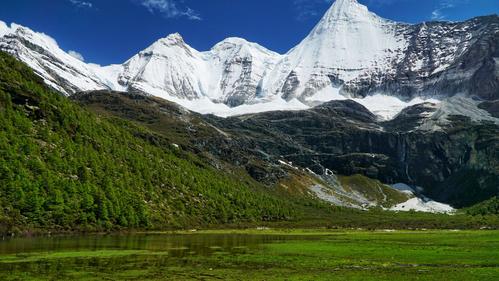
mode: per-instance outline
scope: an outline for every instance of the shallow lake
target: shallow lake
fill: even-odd
[[[87,251],[108,251],[119,250],[140,251],[161,252],[167,254],[172,257],[180,257],[192,255],[208,255],[219,252],[240,252],[245,249],[253,249],[258,248],[262,245],[270,243],[277,243],[292,240],[301,240],[320,239],[316,236],[298,235],[285,235],[235,234],[194,234],[140,234],[118,235],[92,235],[70,236],[35,237],[7,238],[0,242],[0,255],[18,254],[16,255],[39,253]]]
[[[56,279],[65,280],[93,280],[106,279],[117,280],[130,279],[141,280],[158,278],[168,280],[172,278],[179,280],[186,279],[208,278],[210,274],[202,274],[198,271],[211,271],[210,262],[206,263],[205,258],[209,260],[221,256],[232,256],[249,254],[255,251],[261,250],[264,245],[272,243],[282,243],[286,241],[311,240],[319,239],[319,236],[292,235],[221,234],[140,234],[118,235],[94,235],[10,238],[0,241],[0,280],[52,280]],[[193,267],[195,268],[183,271],[182,268]],[[179,268],[178,273],[174,268]]]
[[[315,231],[302,230],[284,231],[265,231],[250,230],[233,233],[222,231],[215,233],[100,235],[19,238],[0,240],[0,280],[196,280],[495,280],[499,274],[499,231],[493,231]]]

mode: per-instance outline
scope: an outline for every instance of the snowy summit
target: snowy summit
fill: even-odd
[[[481,44],[478,30],[483,30],[483,26],[474,22],[407,25],[384,19],[369,11],[367,7],[354,0],[337,0],[305,39],[287,53],[282,55],[240,38],[227,38],[207,51],[198,51],[187,44],[179,33],[175,33],[157,41],[122,64],[107,66],[88,64],[61,50],[55,41],[48,36],[14,24],[10,27],[0,21],[0,49],[13,55],[26,63],[52,87],[68,96],[81,91],[104,89],[123,91],[137,91],[167,99],[199,113],[209,113],[226,116],[273,110],[295,110],[304,109],[332,100],[352,99],[361,104],[383,119],[390,119],[408,106],[426,102],[436,103],[458,94],[466,96],[474,94],[483,95],[490,94],[468,86],[477,84],[476,79],[481,65],[466,64],[472,69],[463,76],[455,73],[459,60],[464,58],[474,44]],[[463,86],[459,88],[447,86],[457,81]]]

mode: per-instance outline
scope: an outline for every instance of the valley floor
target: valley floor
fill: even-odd
[[[374,232],[347,230],[274,230],[264,229],[190,232],[149,233],[126,235],[21,238],[0,241],[0,280],[246,280],[495,280],[499,274],[499,231],[399,231],[387,230]]]

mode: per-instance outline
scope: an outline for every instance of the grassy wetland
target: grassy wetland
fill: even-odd
[[[249,230],[160,233],[116,235],[64,236],[8,239],[0,242],[0,280],[6,280],[305,280],[495,280],[499,274],[499,231],[410,231],[312,230],[254,230]]]

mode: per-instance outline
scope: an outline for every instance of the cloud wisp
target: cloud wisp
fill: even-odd
[[[139,3],[146,8],[149,12],[154,13],[159,13],[167,18],[174,18],[185,17],[191,20],[202,20],[201,16],[197,12],[192,9],[188,7],[179,7],[178,3],[182,1],[174,0],[135,0]]]
[[[78,8],[93,8],[93,4],[90,2],[78,0],[69,0],[70,4],[71,3]]]
[[[458,5],[468,2],[468,0],[440,0],[436,8],[432,11],[431,15],[431,19],[434,20],[446,20],[447,18],[446,11],[450,9],[454,8]]]

